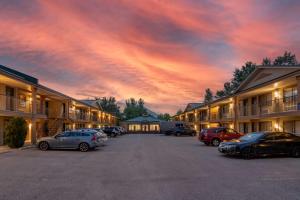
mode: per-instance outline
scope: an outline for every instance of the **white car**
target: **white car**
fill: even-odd
[[[78,129],[81,131],[97,131],[97,135],[99,136],[100,140],[100,144],[103,145],[108,141],[108,137],[106,133],[102,132],[104,131],[99,128],[88,128],[86,129]]]

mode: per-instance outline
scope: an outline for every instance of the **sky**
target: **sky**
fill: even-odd
[[[187,103],[202,101],[205,89],[210,88],[214,91],[222,88],[224,82],[230,80],[234,69],[241,66],[247,61],[253,61],[259,65],[264,57],[273,58],[288,50],[296,54],[300,61],[300,0],[238,0],[234,1],[222,0],[87,0],[27,0],[0,0],[0,64],[5,65],[38,78],[41,84],[79,99],[109,96],[115,96],[118,101],[122,102],[131,97],[144,99],[147,107],[156,112],[175,114],[178,109],[184,109]]]

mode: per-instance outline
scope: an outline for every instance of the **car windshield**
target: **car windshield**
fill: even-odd
[[[243,136],[238,139],[241,141],[254,141],[258,139],[264,135],[264,133],[254,132],[256,133],[250,133]]]

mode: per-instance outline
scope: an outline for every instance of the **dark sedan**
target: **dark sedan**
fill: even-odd
[[[173,128],[165,132],[165,135],[170,135],[181,136],[183,135],[194,136],[196,135],[196,131],[193,129],[189,127],[177,127]]]
[[[223,142],[219,145],[218,150],[222,153],[229,155],[240,155],[246,158],[250,158],[258,156],[273,155],[287,155],[295,157],[300,157],[300,137],[297,136],[290,133],[280,132],[253,132],[255,133],[250,133],[242,137],[237,140],[233,140],[228,142]]]

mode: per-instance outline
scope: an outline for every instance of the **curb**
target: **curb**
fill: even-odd
[[[23,150],[35,148],[37,146],[33,145],[28,145],[26,146],[20,147],[19,150]]]

